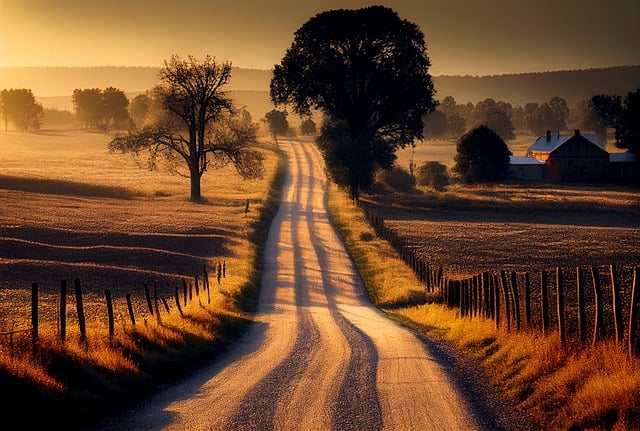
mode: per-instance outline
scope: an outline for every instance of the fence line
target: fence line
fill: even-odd
[[[546,335],[554,330],[558,332],[562,344],[566,346],[577,341],[579,346],[585,346],[588,339],[587,326],[592,321],[591,346],[604,338],[611,339],[620,346],[626,346],[630,357],[640,355],[640,290],[638,286],[640,267],[624,268],[608,265],[609,293],[604,290],[599,268],[593,265],[586,272],[584,267],[578,266],[575,271],[576,290],[572,292],[568,285],[572,281],[563,268],[557,266],[551,270],[544,269],[540,271],[537,290],[532,283],[532,275],[528,272],[521,273],[500,269],[480,273],[467,277],[448,275],[443,267],[434,267],[394,229],[386,226],[384,219],[366,208],[362,207],[365,217],[379,238],[386,240],[397,252],[400,258],[409,266],[428,292],[436,294],[446,306],[459,309],[460,317],[467,318],[479,317],[493,319],[498,330],[513,331],[538,331]],[[632,274],[631,286],[621,286],[619,273],[621,269]],[[587,278],[586,273],[590,276],[593,288],[591,295],[586,288]],[[524,325],[522,321],[522,303],[524,307]],[[604,320],[605,310],[609,318]]]
[[[175,302],[175,307],[182,317],[184,313],[183,308],[187,306],[189,302],[194,300],[194,289],[196,298],[202,306],[201,295],[207,294],[207,303],[211,303],[209,279],[209,273],[206,262],[204,262],[202,275],[196,273],[193,278],[193,283],[188,283],[186,278],[182,278],[182,286],[176,285],[172,298]],[[31,332],[31,345],[36,346],[40,337],[41,318],[39,312],[39,300],[40,288],[39,284],[34,282],[31,287],[31,312],[30,327],[15,330],[0,332],[0,340],[9,339],[9,352],[13,358],[16,334]],[[149,315],[156,317],[157,321],[161,323],[160,303],[166,314],[172,313],[172,309],[167,298],[158,294],[158,288],[154,283],[153,298],[149,286],[146,282],[142,287],[142,293]],[[60,280],[58,319],[58,338],[64,343],[67,338],[68,319],[67,306],[68,301],[67,280]],[[76,308],[78,328],[81,341],[86,341],[86,320],[81,280],[77,277],[74,281],[74,293]],[[104,291],[107,314],[108,335],[110,340],[115,336],[115,312],[111,290],[107,288]],[[132,326],[136,327],[136,316],[134,310],[132,295],[129,291],[125,295],[128,315]],[[214,268],[216,272],[218,285],[221,285],[221,279],[226,278],[226,261],[218,261]]]

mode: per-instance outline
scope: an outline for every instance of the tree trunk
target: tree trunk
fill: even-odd
[[[201,176],[198,171],[197,166],[194,170],[192,167],[190,174],[190,200],[194,202],[199,202],[202,200],[201,191],[201,184],[200,182]]]

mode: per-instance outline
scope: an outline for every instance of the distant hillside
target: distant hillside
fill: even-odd
[[[556,96],[563,97],[571,106],[596,94],[617,94],[623,96],[628,92],[640,88],[640,65],[596,69],[500,75],[479,77],[467,76],[433,76],[437,99],[442,99],[447,96],[453,96],[458,103],[478,102],[487,98],[506,101],[521,106],[528,102],[545,102]],[[105,88],[112,86],[132,95],[150,89],[158,83],[158,68],[148,67],[106,67],[48,67],[0,68],[0,89],[11,88],[29,88],[45,108],[71,109],[71,95],[76,88]],[[254,116],[256,111],[262,114],[271,109],[268,93],[272,71],[234,68],[229,87],[237,93],[239,105],[245,105]]]
[[[437,98],[441,99],[447,96],[453,96],[458,103],[478,102],[487,98],[506,101],[521,106],[528,102],[546,102],[556,95],[565,99],[570,107],[597,94],[617,95],[624,96],[630,91],[640,88],[640,65],[595,69],[501,75],[480,77],[462,76],[438,76],[433,78]]]
[[[30,88],[36,97],[46,97],[71,95],[76,88],[98,88],[103,89],[111,86],[127,92],[142,92],[152,88],[159,82],[158,74],[160,68],[148,67],[121,67],[105,66],[103,67],[24,67],[0,68],[0,89],[11,88]],[[263,70],[233,68],[229,88],[241,90],[268,90],[272,72]]]

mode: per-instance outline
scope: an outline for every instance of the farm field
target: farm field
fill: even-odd
[[[157,288],[160,295],[169,296],[184,278],[193,284],[194,276],[202,277],[204,265],[214,272],[219,262],[225,263],[227,282],[246,278],[249,252],[248,231],[267,192],[278,159],[271,149],[264,147],[266,175],[263,180],[244,181],[229,167],[204,173],[202,184],[203,195],[207,200],[203,204],[189,203],[189,183],[187,178],[151,171],[139,166],[129,155],[108,153],[109,136],[74,130],[51,130],[38,133],[9,132],[0,134],[0,309],[0,332],[19,329],[29,325],[31,284],[39,283],[42,320],[54,319],[61,281],[66,279],[71,291],[75,278],[81,280],[88,323],[104,318],[104,289],[112,289],[117,318],[125,314],[124,294],[131,291],[137,311],[144,316],[146,306],[141,293],[144,285]],[[74,317],[70,306],[70,319]]]
[[[433,268],[441,268],[447,278],[460,279],[485,272],[496,273],[501,271],[516,273],[521,286],[526,275],[531,283],[533,307],[533,325],[540,328],[540,290],[542,271],[547,274],[547,281],[552,292],[556,291],[554,276],[558,268],[562,271],[565,301],[570,310],[575,309],[577,302],[577,267],[584,271],[586,288],[585,299],[588,309],[592,310],[595,299],[592,284],[591,267],[595,268],[603,290],[605,333],[612,334],[611,294],[611,270],[613,266],[623,316],[628,316],[634,268],[640,266],[640,190],[636,187],[626,187],[603,184],[507,183],[492,186],[451,184],[442,190],[420,187],[412,193],[381,193],[368,195],[362,199],[363,206],[370,212],[384,219],[386,227],[393,229],[410,249]],[[453,161],[455,146],[444,147],[440,144],[437,157],[443,164],[447,160]],[[572,312],[567,324],[570,332],[577,332],[576,312]],[[400,153],[399,165],[408,165],[409,153]],[[592,325],[593,311],[588,311],[587,326]],[[551,298],[551,307],[556,307],[555,298]],[[552,315],[551,325],[558,323]],[[424,162],[416,161],[416,167]]]
[[[393,227],[399,229],[433,264],[450,268],[453,272],[462,274],[508,266],[504,269],[539,270],[558,265],[625,264],[640,264],[640,192],[639,188],[602,185],[531,183],[514,183],[491,186],[473,186],[451,185],[444,191],[436,191],[431,188],[420,188],[419,193],[375,195],[364,200]],[[425,141],[417,145],[413,156],[416,167],[434,159],[452,169],[456,150],[455,143],[446,141]],[[516,140],[507,142],[513,155],[522,156],[537,137],[518,132]],[[405,148],[398,153],[398,165],[408,169],[412,149]],[[621,151],[610,145],[606,149],[611,152]]]

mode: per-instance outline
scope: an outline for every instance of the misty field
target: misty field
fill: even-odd
[[[3,209],[0,215],[0,331],[19,329],[28,324],[31,284],[39,283],[42,304],[53,304],[40,313],[55,314],[60,281],[80,278],[90,309],[104,309],[104,288],[113,289],[116,303],[127,292],[140,292],[146,283],[167,295],[184,279],[191,280],[202,274],[204,265],[213,270],[220,261],[226,264],[229,278],[245,270],[246,238],[255,216],[253,209],[266,194],[267,181],[243,181],[230,167],[205,173],[202,185],[206,204],[189,203],[189,179],[146,169],[127,155],[108,153],[109,136],[72,130],[54,130],[28,134],[11,131],[0,135],[0,199]],[[640,194],[637,189],[601,186],[565,186],[546,184],[507,184],[491,187],[450,185],[445,192],[425,188],[419,194],[379,195],[363,200],[434,266],[442,266],[450,275],[464,275],[481,271],[505,269],[535,273],[545,268],[619,264],[627,268],[640,264]],[[417,165],[427,160],[438,160],[450,166],[455,154],[455,142],[431,141],[418,144],[414,156]],[[532,137],[523,136],[509,146],[514,154],[523,154]],[[267,143],[264,147],[268,174],[275,169],[276,157]],[[399,165],[408,165],[409,148],[399,152]],[[140,294],[140,313],[146,308]],[[250,210],[245,215],[247,199]]]
[[[266,174],[264,180],[244,181],[230,167],[206,172],[201,183],[205,203],[189,203],[189,178],[150,171],[138,165],[129,155],[112,154],[107,151],[108,135],[72,130],[54,130],[37,133],[8,132],[0,134],[0,309],[0,332],[29,327],[31,283],[39,283],[42,320],[55,319],[61,279],[67,281],[72,291],[75,278],[80,279],[86,303],[87,322],[106,320],[104,289],[111,289],[117,313],[126,313],[123,303],[125,293],[131,292],[140,314],[145,312],[144,298],[141,293],[144,285],[157,288],[161,295],[169,296],[184,278],[192,284],[195,276],[202,276],[204,267],[214,272],[219,262],[225,264],[226,280],[247,275],[250,258],[248,236],[277,165],[277,156],[268,145],[260,146],[265,158]],[[218,290],[224,294],[224,283]]]

